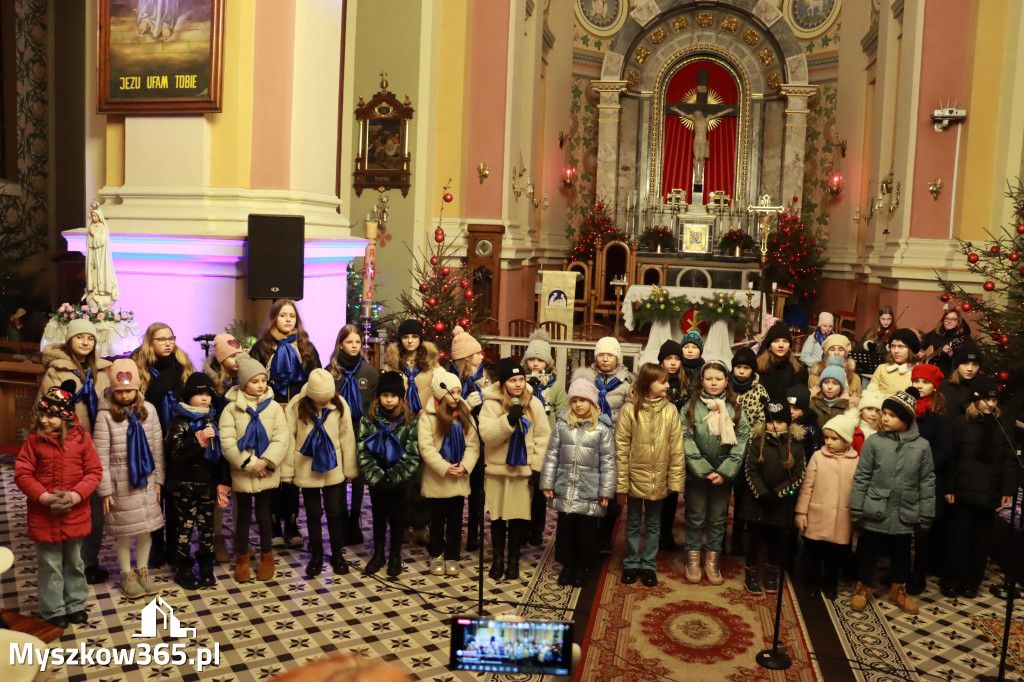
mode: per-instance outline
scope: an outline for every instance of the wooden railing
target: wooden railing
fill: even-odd
[[[591,364],[594,360],[594,341],[552,340],[550,343],[555,362],[556,373],[567,389],[573,372],[577,368]],[[501,357],[522,357],[529,343],[528,338],[501,336],[487,336],[487,342],[498,348]],[[620,342],[623,355],[623,364],[635,373],[639,370],[639,357],[642,351],[642,344],[636,343]]]

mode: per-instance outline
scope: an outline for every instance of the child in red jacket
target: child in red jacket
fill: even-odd
[[[18,454],[15,469],[15,484],[28,498],[28,535],[35,543],[38,566],[38,598],[42,618],[63,630],[69,623],[82,624],[88,622],[84,607],[88,592],[81,551],[82,541],[91,531],[91,512],[89,498],[101,480],[102,470],[98,454],[89,435],[76,420],[73,399],[73,386],[51,387],[39,400],[35,427]]]

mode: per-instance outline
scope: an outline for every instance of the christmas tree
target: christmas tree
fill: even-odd
[[[476,319],[476,300],[472,285],[471,273],[466,269],[456,247],[446,241],[446,235],[440,224],[445,204],[452,202],[453,196],[448,190],[451,184],[451,179],[443,188],[444,195],[437,228],[433,231],[434,245],[421,253],[421,257],[413,263],[413,273],[418,286],[415,292],[403,292],[399,297],[400,309],[393,312],[383,320],[383,327],[390,341],[397,341],[397,328],[402,321],[409,318],[419,320],[423,325],[424,331],[423,340],[433,342],[445,358],[450,351],[453,329],[458,325],[473,335],[479,325]]]
[[[1015,187],[1008,184],[1007,196],[1013,201],[1012,230],[1002,226],[998,232],[988,231],[991,240],[978,247],[970,241],[957,240],[959,249],[964,256],[969,271],[984,280],[982,287],[986,293],[982,295],[975,294],[939,275],[938,280],[944,292],[940,297],[944,302],[957,306],[965,314],[973,314],[982,333],[992,340],[983,344],[986,360],[984,370],[996,379],[1000,387],[1002,400],[1018,406],[1024,402],[1024,386],[1020,383],[1024,375],[1024,186],[1018,177]]]
[[[794,292],[794,300],[801,305],[809,305],[818,293],[818,288],[821,278],[821,269],[827,260],[822,257],[825,242],[821,236],[810,232],[794,209],[797,200],[794,196],[793,205],[780,215],[778,228],[768,237],[767,278]]]
[[[604,203],[599,201],[590,211],[584,219],[579,231],[579,239],[572,249],[570,256],[571,260],[584,262],[591,261],[595,258],[598,242],[606,243],[612,239],[616,233],[611,217]]]

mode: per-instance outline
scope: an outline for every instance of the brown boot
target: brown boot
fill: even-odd
[[[251,554],[247,553],[245,554],[240,554],[236,556],[236,566],[234,576],[235,581],[239,583],[249,582],[252,578],[251,574],[250,565]]]
[[[271,551],[261,553],[260,561],[257,570],[256,576],[259,581],[267,581],[273,579],[275,575],[275,568],[274,553],[272,549]]]
[[[919,607],[907,593],[905,584],[892,583],[888,597],[888,600],[906,613],[913,615],[919,613]]]
[[[856,611],[864,611],[867,607],[868,601],[871,595],[871,591],[869,587],[858,581],[855,588],[855,592],[850,602],[851,608]]]
[[[724,579],[719,570],[719,564],[720,552],[716,551],[706,551],[705,558],[704,571],[710,584],[715,586],[723,584]]]
[[[691,583],[696,584],[700,583],[702,574],[701,567],[701,554],[700,550],[689,550],[687,554],[685,573],[686,580]]]
[[[216,562],[223,564],[229,563],[230,559],[226,546],[224,536],[216,536],[214,542],[214,554]]]

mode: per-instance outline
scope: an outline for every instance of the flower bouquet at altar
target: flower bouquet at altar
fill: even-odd
[[[81,319],[91,322],[97,329],[96,352],[101,357],[112,357],[130,352],[138,347],[140,331],[132,311],[116,310],[112,305],[94,306],[83,304],[76,306],[65,302],[55,312],[50,314],[50,320],[45,328],[41,344],[41,349],[52,343],[64,343],[67,339],[66,326],[73,320]]]
[[[659,253],[672,251],[675,239],[671,229],[666,226],[655,226],[646,229],[639,239],[639,245],[642,250],[649,251],[655,251]]]
[[[635,310],[633,318],[637,329],[642,325],[658,322],[666,322],[671,323],[682,318],[687,310],[691,307],[685,296],[672,297],[667,290],[655,284],[646,299],[634,303]]]
[[[735,229],[725,233],[720,240],[718,246],[719,251],[727,255],[732,255],[735,257],[741,257],[745,251],[754,247],[754,240],[750,235],[743,231]]]

